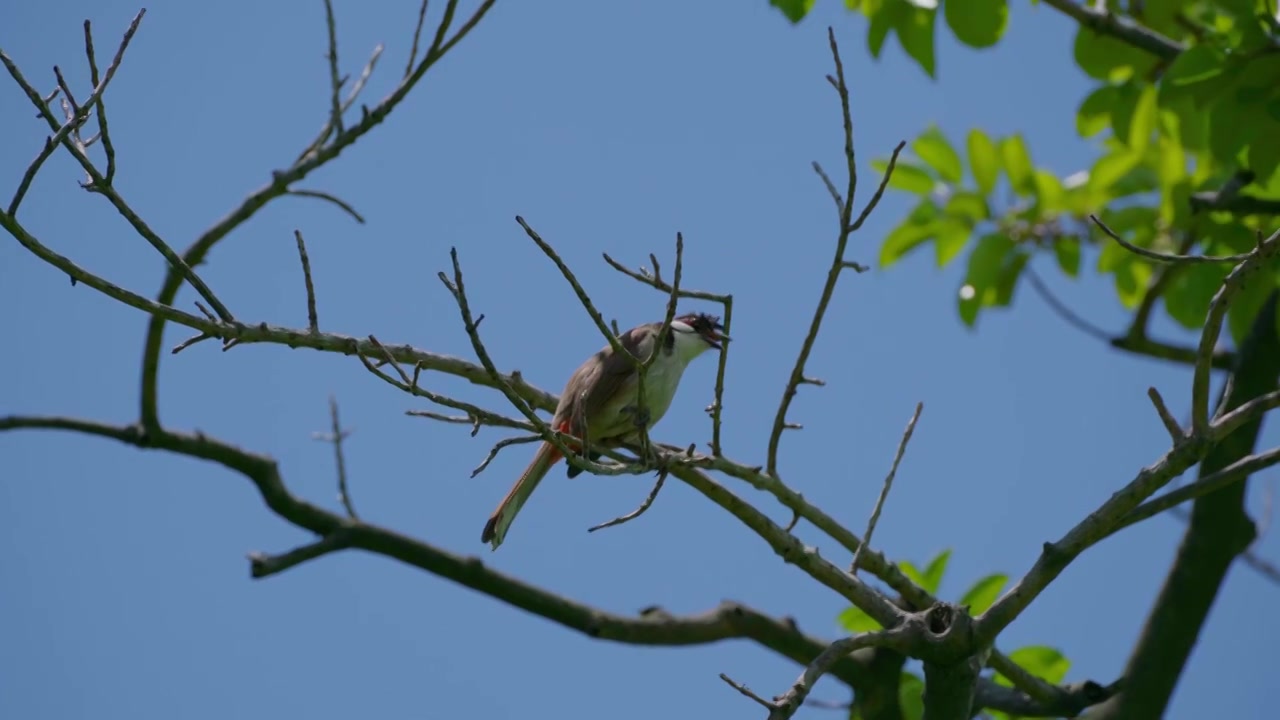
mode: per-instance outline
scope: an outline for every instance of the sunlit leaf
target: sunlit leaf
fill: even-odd
[[[923,166],[901,158],[896,164],[888,185],[889,187],[913,193],[919,195],[926,195],[933,191],[938,183]],[[878,159],[871,162],[873,168],[882,173],[886,171],[888,167],[887,161]]]
[[[873,631],[881,629],[881,625],[862,610],[855,606],[851,606],[840,613],[837,619],[841,627],[853,634]]]
[[[1063,272],[1072,277],[1078,276],[1080,264],[1080,240],[1075,237],[1059,237],[1054,240],[1054,252],[1059,267]]]
[[[907,54],[920,65],[929,77],[935,77],[935,46],[934,29],[936,10],[922,8],[900,0],[895,0],[903,5],[905,9],[897,13],[894,26],[900,43]]]
[[[945,549],[932,559],[923,572],[923,582],[922,587],[931,594],[936,595],[940,586],[952,553],[951,549]]]
[[[1258,273],[1243,285],[1232,301],[1228,309],[1227,324],[1234,342],[1239,345],[1248,334],[1261,307],[1276,286],[1276,276]]]
[[[985,612],[996,600],[1008,580],[1008,576],[1003,574],[991,574],[980,579],[972,585],[959,601],[960,605],[969,607],[969,612],[975,616]]]
[[[917,156],[936,171],[943,180],[952,183],[958,183],[962,178],[962,164],[960,158],[945,136],[937,126],[931,126],[913,142],[912,149]]]
[[[1006,27],[1008,18],[1008,9],[1006,0],[947,0],[944,4],[944,11],[946,22],[957,38],[964,44],[977,48],[991,47],[1000,39]]]
[[[882,246],[879,261],[881,267],[888,267],[912,250],[933,237],[937,226],[938,211],[932,202],[926,199],[918,204],[903,222],[892,230],[886,238]]]
[[[964,248],[967,244],[972,232],[972,225],[967,224],[953,219],[945,219],[938,222],[935,227],[935,242],[936,260],[938,267],[943,267],[950,263]]]
[[[812,8],[815,0],[770,0],[771,5],[778,8],[787,18],[791,23],[796,23],[805,17]]]
[[[1111,121],[1112,110],[1119,97],[1119,90],[1113,85],[1104,85],[1091,92],[1080,105],[1076,117],[1076,126],[1078,134],[1085,138],[1091,137],[1108,127]]]
[[[1051,684],[1058,684],[1062,682],[1070,668],[1071,663],[1061,652],[1051,647],[1043,646],[1026,646],[1009,653],[1010,659],[1031,673]],[[1001,675],[997,675],[996,682],[1002,685],[1011,686],[1009,680]]]
[[[943,215],[962,220],[971,228],[980,222],[990,218],[989,208],[985,197],[975,192],[962,190],[954,192],[943,208]]]
[[[983,304],[992,304],[996,299],[998,283],[1007,258],[1014,246],[1013,241],[1004,233],[991,233],[981,238],[970,255],[967,273],[958,295],[958,307],[961,318],[965,325],[969,326],[973,325]]]
[[[1031,195],[1034,191],[1033,166],[1029,153],[1023,140],[1020,135],[1015,134],[1004,138],[1000,144],[1000,151],[1003,165],[1013,187],[1015,191],[1022,195]]]
[[[984,194],[990,194],[994,188],[998,178],[1000,159],[995,145],[982,130],[976,128],[969,131],[967,142],[967,146],[972,173],[980,191]]]

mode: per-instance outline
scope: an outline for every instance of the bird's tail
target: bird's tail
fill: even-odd
[[[551,467],[563,457],[559,450],[549,443],[543,441],[531,462],[488,520],[482,533],[481,541],[490,543],[493,551],[499,547],[516,515]]]

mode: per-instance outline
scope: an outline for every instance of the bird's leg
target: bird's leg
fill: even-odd
[[[656,465],[656,457],[651,448],[648,430],[648,425],[651,418],[651,412],[646,408],[640,408],[630,405],[623,408],[622,412],[630,416],[638,434],[642,457],[648,465]]]

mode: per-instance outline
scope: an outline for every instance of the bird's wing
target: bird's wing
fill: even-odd
[[[635,369],[631,358],[614,352],[611,346],[606,346],[580,367],[566,387],[566,394],[573,393],[573,398],[569,407],[569,418],[574,434],[583,437],[589,432],[593,439],[606,438],[604,425],[616,425],[619,402],[626,402],[636,383]],[[643,360],[651,350],[654,339],[654,329],[648,323],[628,331],[619,337],[620,344],[629,352]]]

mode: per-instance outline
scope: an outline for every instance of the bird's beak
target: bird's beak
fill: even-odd
[[[720,326],[717,326],[704,336],[708,344],[719,351],[723,349],[722,343],[731,341],[730,337],[720,332]]]

